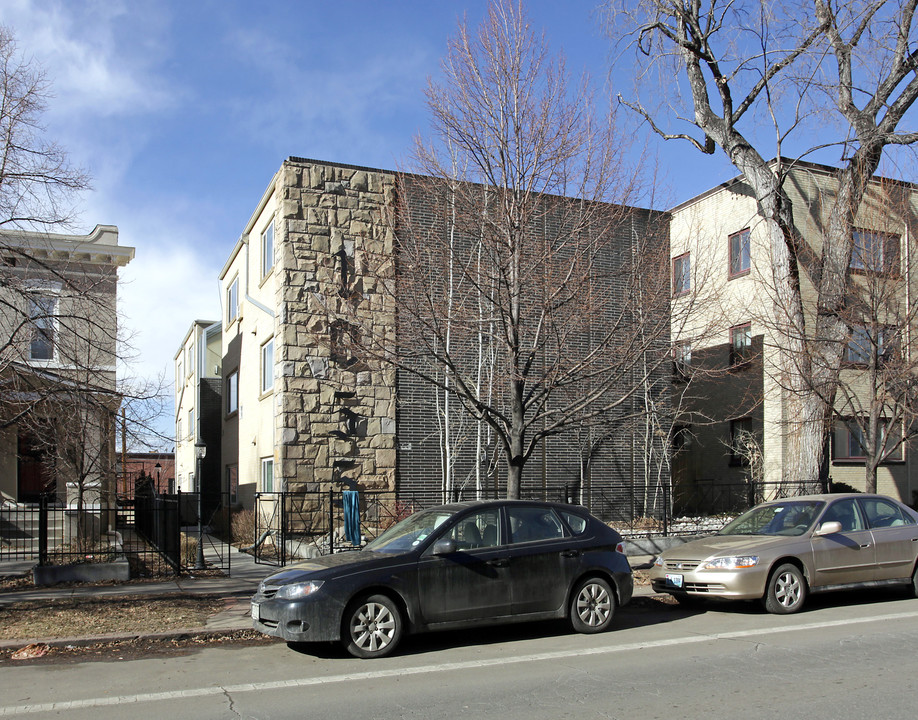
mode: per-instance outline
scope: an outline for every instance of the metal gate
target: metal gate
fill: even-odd
[[[257,563],[278,566],[303,559],[362,547],[396,522],[420,508],[413,503],[398,499],[393,491],[360,491],[357,497],[357,517],[349,521],[358,527],[348,528],[346,491],[330,490],[323,492],[293,492],[257,493],[255,497],[255,541],[252,549]]]

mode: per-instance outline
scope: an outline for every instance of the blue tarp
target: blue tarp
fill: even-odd
[[[345,531],[345,537],[353,545],[359,547],[361,543],[359,507],[359,491],[347,490],[342,493],[343,501],[342,499]]]

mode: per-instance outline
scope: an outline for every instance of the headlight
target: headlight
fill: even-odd
[[[323,585],[323,581],[311,581],[303,583],[297,583],[281,586],[275,597],[279,599],[284,599],[291,600],[300,599],[309,595],[315,592]]]
[[[664,565],[664,561],[662,557],[663,556],[656,556],[653,561],[653,565],[657,567],[661,567]]]
[[[758,556],[731,556],[727,557],[715,558],[702,564],[700,569],[705,570],[734,570],[754,567],[758,562]]]

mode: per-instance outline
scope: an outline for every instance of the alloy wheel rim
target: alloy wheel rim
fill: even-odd
[[[388,608],[378,603],[366,603],[354,615],[351,626],[351,635],[356,645],[366,651],[375,652],[384,648],[391,642],[395,632],[396,626],[395,620]]]
[[[600,585],[592,583],[584,586],[579,595],[577,602],[577,610],[579,618],[587,625],[593,627],[601,625],[609,618],[611,611],[611,600],[606,590]]]
[[[786,608],[792,607],[798,602],[800,595],[800,585],[796,577],[791,573],[784,573],[778,579],[776,584],[775,593],[776,598],[780,604]]]

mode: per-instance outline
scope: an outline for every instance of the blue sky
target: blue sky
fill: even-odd
[[[462,2],[353,0],[349,2],[194,0],[149,3],[142,0],[4,0],[0,21],[14,29],[21,51],[42,64],[54,86],[46,121],[48,131],[93,178],[93,189],[83,195],[78,230],[87,231],[97,223],[118,225],[121,244],[136,246],[136,259],[123,271],[120,306],[139,356],[137,373],[172,377],[172,357],[192,320],[219,317],[218,273],[272,175],[290,155],[384,168],[405,167],[414,134],[427,130],[423,90],[428,76],[436,74],[448,40],[463,12],[476,25],[485,7],[483,0]],[[552,49],[565,51],[571,72],[587,71],[608,88],[609,45],[594,10],[596,2],[544,0],[527,5],[532,25],[545,30]],[[704,157],[682,145],[667,144],[660,161],[666,184],[662,189],[663,204],[679,202],[734,175],[725,159]],[[660,144],[650,141],[651,152],[658,152]]]

